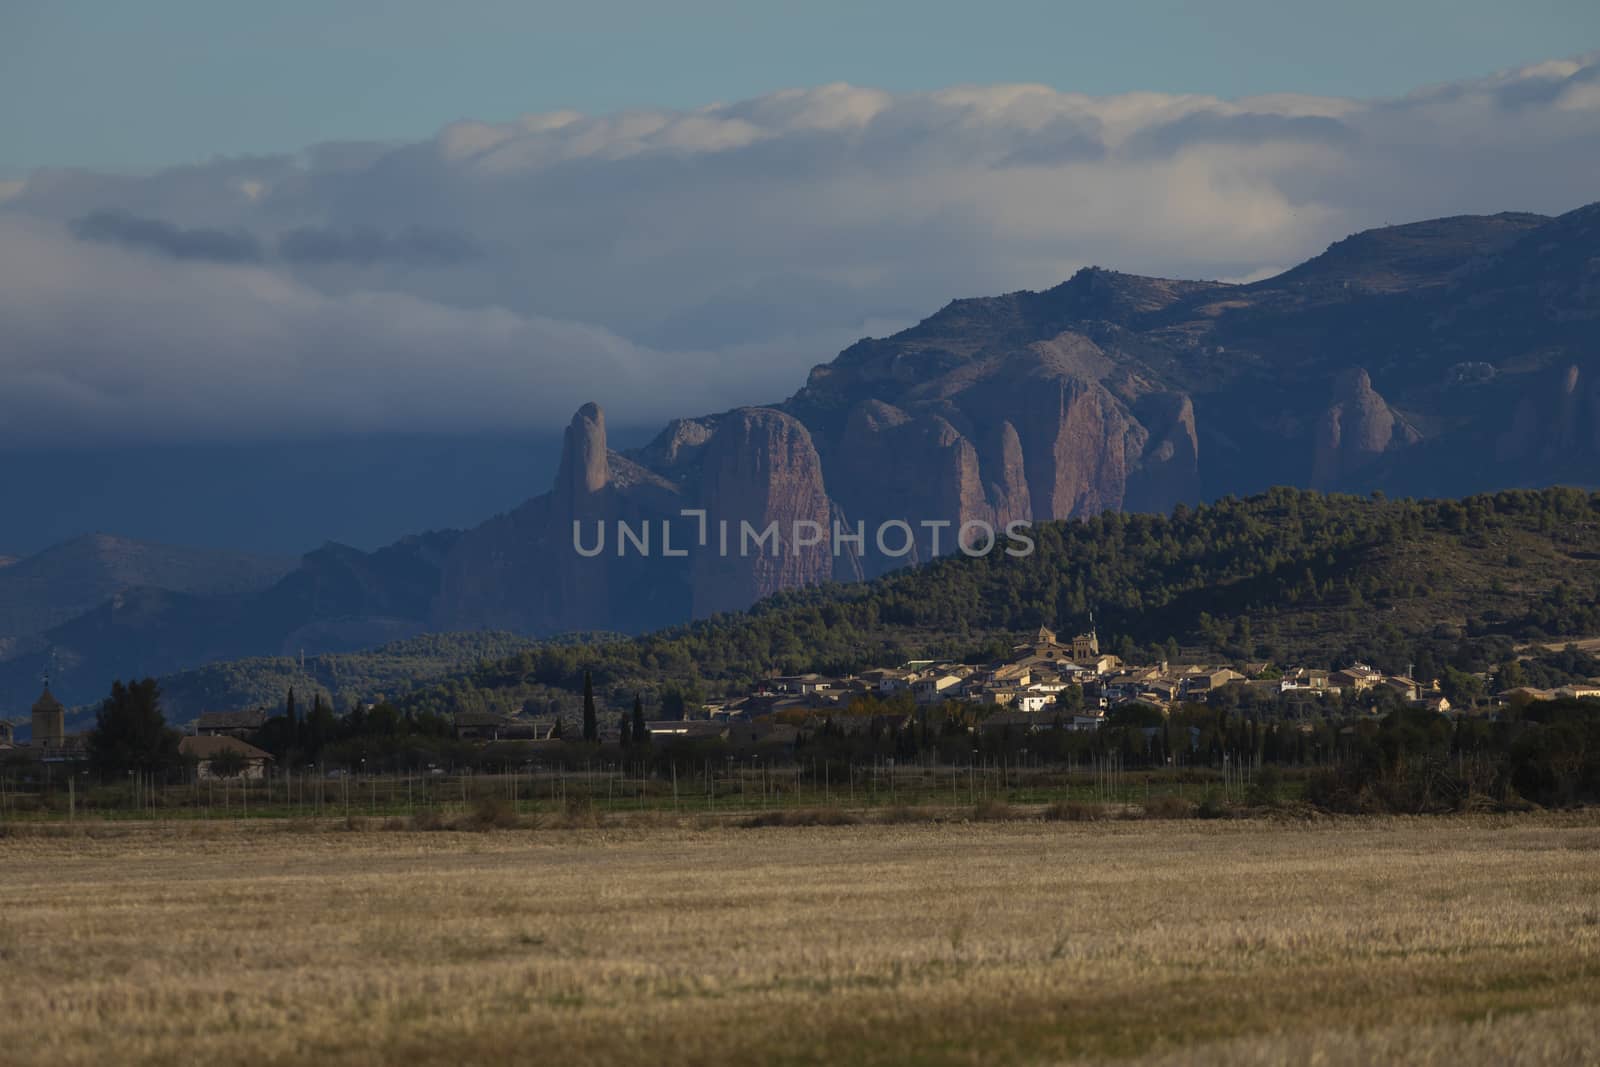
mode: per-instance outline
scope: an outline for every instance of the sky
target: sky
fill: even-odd
[[[1138,273],[1244,281],[1281,271],[1359,229],[1449,214],[1571,210],[1595,198],[1600,158],[1600,4],[1149,4],[805,4],[373,4],[9,3],[0,14],[0,410],[0,448],[305,440],[323,434],[551,432],[590,399],[627,427],[786,398],[849,342],[910,325],[954,298],[1051,286],[1091,263]]]
[[[907,93],[959,84],[1038,83],[1094,95],[1147,91],[1238,97],[1283,91],[1360,98],[1381,97],[1600,47],[1600,6],[1589,0],[1346,0],[1308,4],[1271,0],[1075,2],[1068,0],[814,0],[774,3],[745,0],[586,0],[578,4],[522,0],[288,0],[248,5],[199,0],[4,0],[0,19],[0,174],[53,165],[149,168],[225,155],[294,151],[325,140],[421,138],[456,119],[508,120],[524,113],[573,109],[593,113],[638,108],[685,108],[840,81]]]

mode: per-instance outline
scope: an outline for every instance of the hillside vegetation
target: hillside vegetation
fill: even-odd
[[[426,635],[359,652],[317,655],[302,659],[291,657],[259,657],[212,664],[162,679],[163,706],[174,721],[189,721],[203,711],[280,705],[291,687],[308,701],[319,694],[342,709],[354,701],[397,696],[447,675],[466,672],[485,660],[501,660],[538,645],[531,639],[506,633],[487,631],[474,633]]]
[[[405,702],[418,710],[507,709],[569,698],[590,668],[600,689],[621,707],[643,690],[647,704],[671,692],[737,692],[771,671],[844,673],[931,655],[983,660],[998,655],[1016,635],[1041,625],[1087,628],[1092,612],[1104,646],[1129,658],[1202,658],[1334,666],[1360,660],[1390,671],[1484,670],[1508,657],[1515,644],[1600,632],[1600,495],[1558,489],[1511,491],[1454,501],[1385,500],[1284,489],[1159,516],[1112,514],[1034,527],[1038,549],[1028,557],[947,558],[863,584],[822,586],[773,596],[750,609],[632,639],[535,646],[416,691]]]

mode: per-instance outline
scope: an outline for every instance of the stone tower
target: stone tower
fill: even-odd
[[[32,745],[40,747],[62,747],[65,739],[65,707],[53,695],[46,684],[44,691],[32,709]]]

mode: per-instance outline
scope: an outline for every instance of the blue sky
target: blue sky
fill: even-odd
[[[1142,91],[1205,93],[1228,98],[1279,91],[1358,97],[1384,96],[1600,47],[1600,5],[1588,0],[1291,3],[1236,0],[1206,3],[895,0],[785,4],[606,0],[559,4],[417,0],[290,0],[248,5],[201,0],[4,0],[0,13],[0,174],[55,164],[138,170],[221,155],[290,151],[325,140],[419,138],[460,117],[502,121],[522,113],[571,108],[592,113],[634,108],[684,108],[839,80],[906,93],[963,83],[1036,82],[1090,95]]]

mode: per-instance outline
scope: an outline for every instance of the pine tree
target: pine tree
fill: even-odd
[[[634,740],[636,744],[649,744],[649,733],[645,722],[642,701],[641,697],[636,693],[632,714]]]
[[[323,698],[320,692],[315,696],[312,710],[303,723],[300,732],[300,740],[304,755],[307,759],[314,760],[319,757],[323,748],[331,739],[337,724],[333,709]]]
[[[180,734],[167,726],[162,712],[159,686],[152,678],[129,683],[115,682],[110,695],[98,709],[95,726],[86,737],[87,752],[92,767],[103,780],[134,770],[153,771],[170,769],[178,763]]]
[[[591,674],[585,670],[584,677],[583,700],[583,740],[591,742],[598,740],[598,730],[594,695]]]

